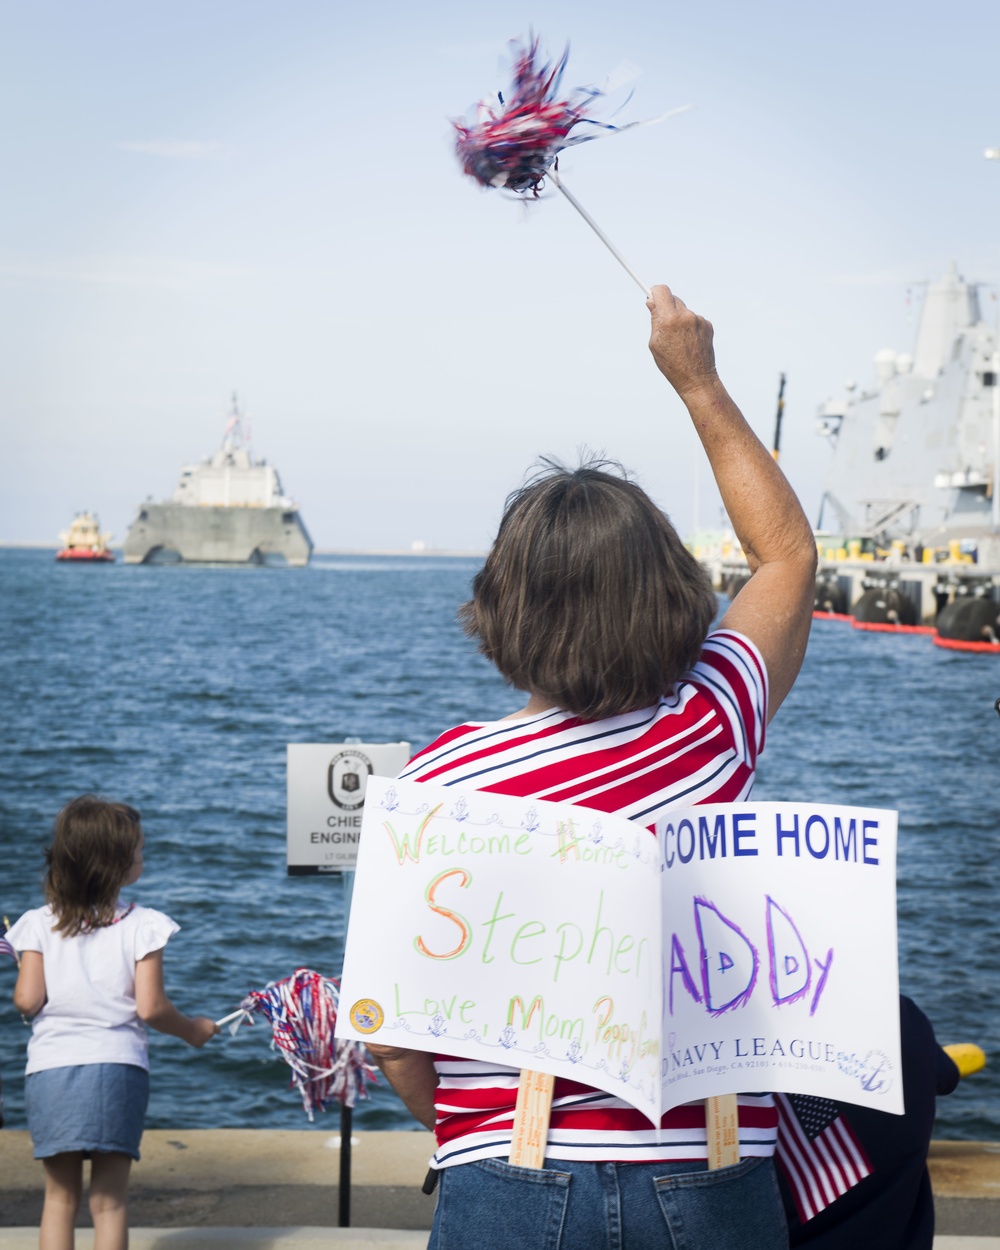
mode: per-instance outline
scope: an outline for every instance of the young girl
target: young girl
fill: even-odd
[[[128,1240],[126,1192],[132,1158],[138,1160],[149,1086],[147,1024],[201,1048],[219,1029],[211,1019],[180,1014],[163,991],[162,949],[179,926],[161,912],[120,900],[119,891],[138,880],[143,870],[143,837],[138,811],[124,804],[108,802],[88,794],[72,800],[57,816],[51,845],[46,852],[45,907],[26,912],[7,934],[22,958],[14,993],[15,1007],[34,1020],[26,1070],[26,1110],[35,1157],[43,1160],[46,1184],[40,1235],[40,1250],[73,1250],[75,1221],[81,1199],[83,1158],[91,1158],[89,1204],[95,1231],[94,1250],[125,1250]]]

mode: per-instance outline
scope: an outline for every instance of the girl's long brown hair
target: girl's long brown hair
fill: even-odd
[[[43,882],[46,899],[58,919],[54,930],[73,937],[86,930],[107,926],[113,922],[119,892],[130,872],[141,835],[140,814],[129,805],[105,801],[90,793],[69,801],[56,818],[52,842],[45,852],[47,867]]]

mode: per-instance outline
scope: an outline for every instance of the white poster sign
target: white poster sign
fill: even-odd
[[[409,744],[404,742],[373,744],[348,742],[336,744],[291,744],[287,746],[287,867],[289,875],[307,875],[355,869],[361,835],[363,810],[368,781],[373,774],[394,775],[402,770],[411,754]]]
[[[895,909],[895,812],[809,804],[760,803],[679,809],[662,822],[658,837],[634,823],[585,808],[373,777],[369,783],[342,984],[337,1035],[549,1072],[616,1094],[655,1122],[669,1107],[719,1093],[773,1090],[808,1093],[902,1113]]]

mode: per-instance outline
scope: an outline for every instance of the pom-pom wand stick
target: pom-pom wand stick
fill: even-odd
[[[549,175],[556,187],[587,223],[644,293],[648,299],[651,293],[650,289],[581,204],[565,185],[554,168],[549,171]]]
[[[235,1011],[226,1015],[215,1022],[218,1027],[232,1026],[235,1021],[241,1023],[249,1019],[249,1013],[245,1008],[240,1008]]]

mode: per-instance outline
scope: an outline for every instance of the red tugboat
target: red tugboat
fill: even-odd
[[[112,535],[100,533],[100,523],[96,515],[83,512],[74,516],[68,531],[59,534],[64,546],[55,557],[57,561],[89,563],[108,563],[116,561],[114,553],[107,545]]]

